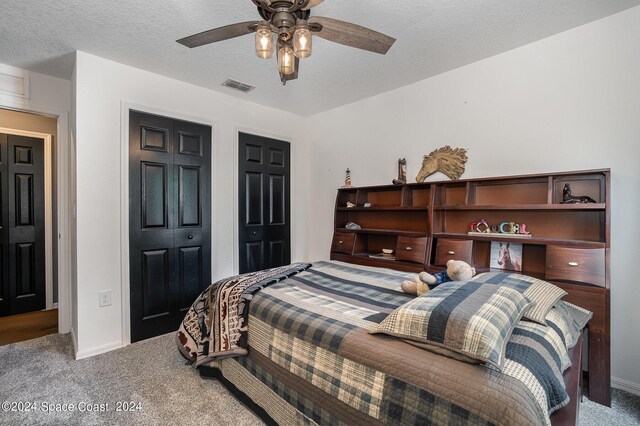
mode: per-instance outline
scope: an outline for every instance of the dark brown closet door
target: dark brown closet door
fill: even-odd
[[[290,264],[290,144],[286,142],[244,133],[239,133],[239,272],[243,273]]]
[[[44,141],[40,139],[13,135],[0,134],[0,210],[0,290],[0,315],[11,315],[45,309],[46,301],[45,273],[44,220]]]
[[[130,272],[131,338],[133,342],[176,330],[187,309],[200,292],[210,284],[211,275],[210,180],[210,161],[211,127],[132,111],[130,115]]]

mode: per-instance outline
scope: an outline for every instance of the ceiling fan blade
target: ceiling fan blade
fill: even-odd
[[[314,34],[318,36],[332,42],[385,55],[397,39],[364,27],[351,23],[330,18],[322,17],[311,17],[308,24],[318,24],[322,25],[322,29]]]
[[[325,0],[309,0],[308,4],[303,8],[303,10],[307,10],[315,7],[322,3]]]
[[[196,34],[177,40],[177,42],[187,47],[192,48],[228,39],[237,37],[255,32],[258,23],[256,20],[228,25]]]

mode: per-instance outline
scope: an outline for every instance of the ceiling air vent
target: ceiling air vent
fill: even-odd
[[[255,87],[232,79],[228,79],[221,84],[221,85],[226,87],[246,93],[247,93],[251,91],[256,88]]]

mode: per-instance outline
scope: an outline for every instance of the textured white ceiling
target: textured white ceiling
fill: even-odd
[[[255,57],[251,35],[193,49],[186,48],[176,43],[176,39],[201,31],[237,22],[260,19],[251,0],[222,1],[218,0],[0,0],[0,62],[68,79],[73,67],[73,51],[79,50],[235,96],[247,100],[304,115],[310,115],[397,88],[464,65],[518,47],[640,4],[640,0],[329,0],[312,10],[312,15],[332,17],[365,26],[395,37],[397,42],[386,56],[379,55],[334,44],[316,37],[313,56],[301,61],[299,79],[281,86],[274,59],[266,61]],[[255,91],[245,94],[219,86],[228,77],[256,86]]]

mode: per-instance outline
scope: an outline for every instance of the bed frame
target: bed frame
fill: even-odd
[[[481,272],[495,270],[490,267],[492,241],[506,241],[523,244],[522,273],[550,281],[566,290],[568,294],[564,299],[593,312],[593,317],[576,344],[569,352],[572,366],[564,372],[564,380],[570,399],[569,405],[553,413],[550,418],[552,425],[577,425],[583,378],[589,379],[589,399],[610,406],[610,170],[598,170],[397,185],[339,189],[336,201],[335,226],[331,250],[331,259],[350,263],[417,272],[424,270],[439,273],[449,259],[465,260]],[[276,424],[270,416],[214,368],[200,367],[202,377],[218,379],[242,402],[269,424]],[[515,225],[524,223],[533,236],[471,234],[491,227],[476,225],[485,220],[487,225],[508,224],[502,227],[513,230]],[[564,184],[570,184],[573,194],[588,196],[597,202],[586,204],[562,204]],[[583,344],[586,339],[588,352],[588,376],[583,375]],[[346,229],[349,222],[356,222],[361,229]],[[382,249],[393,249],[393,256],[383,256]]]
[[[495,271],[491,266],[492,242],[502,241],[522,244],[522,273],[552,282],[569,292],[563,299],[594,312],[588,327],[588,379],[589,400],[610,406],[610,200],[610,169],[591,170],[410,184],[340,188],[336,197],[334,234],[331,249],[331,260],[415,272],[424,271],[441,272],[449,259],[463,260],[476,267],[478,272]],[[594,203],[563,203],[567,186],[573,196],[592,198]],[[522,230],[522,223],[531,235],[525,236],[516,233]],[[358,224],[361,229],[346,228],[349,222]],[[382,249],[393,249],[393,255],[383,255]],[[488,234],[493,230],[508,232]]]
[[[572,366],[564,372],[564,380],[568,395],[570,396],[570,400],[569,404],[553,413],[550,418],[553,426],[576,425],[578,424],[580,402],[582,397],[582,377],[583,379],[582,368],[583,336],[586,332],[585,330],[574,347],[570,349],[569,354],[571,360]]]

